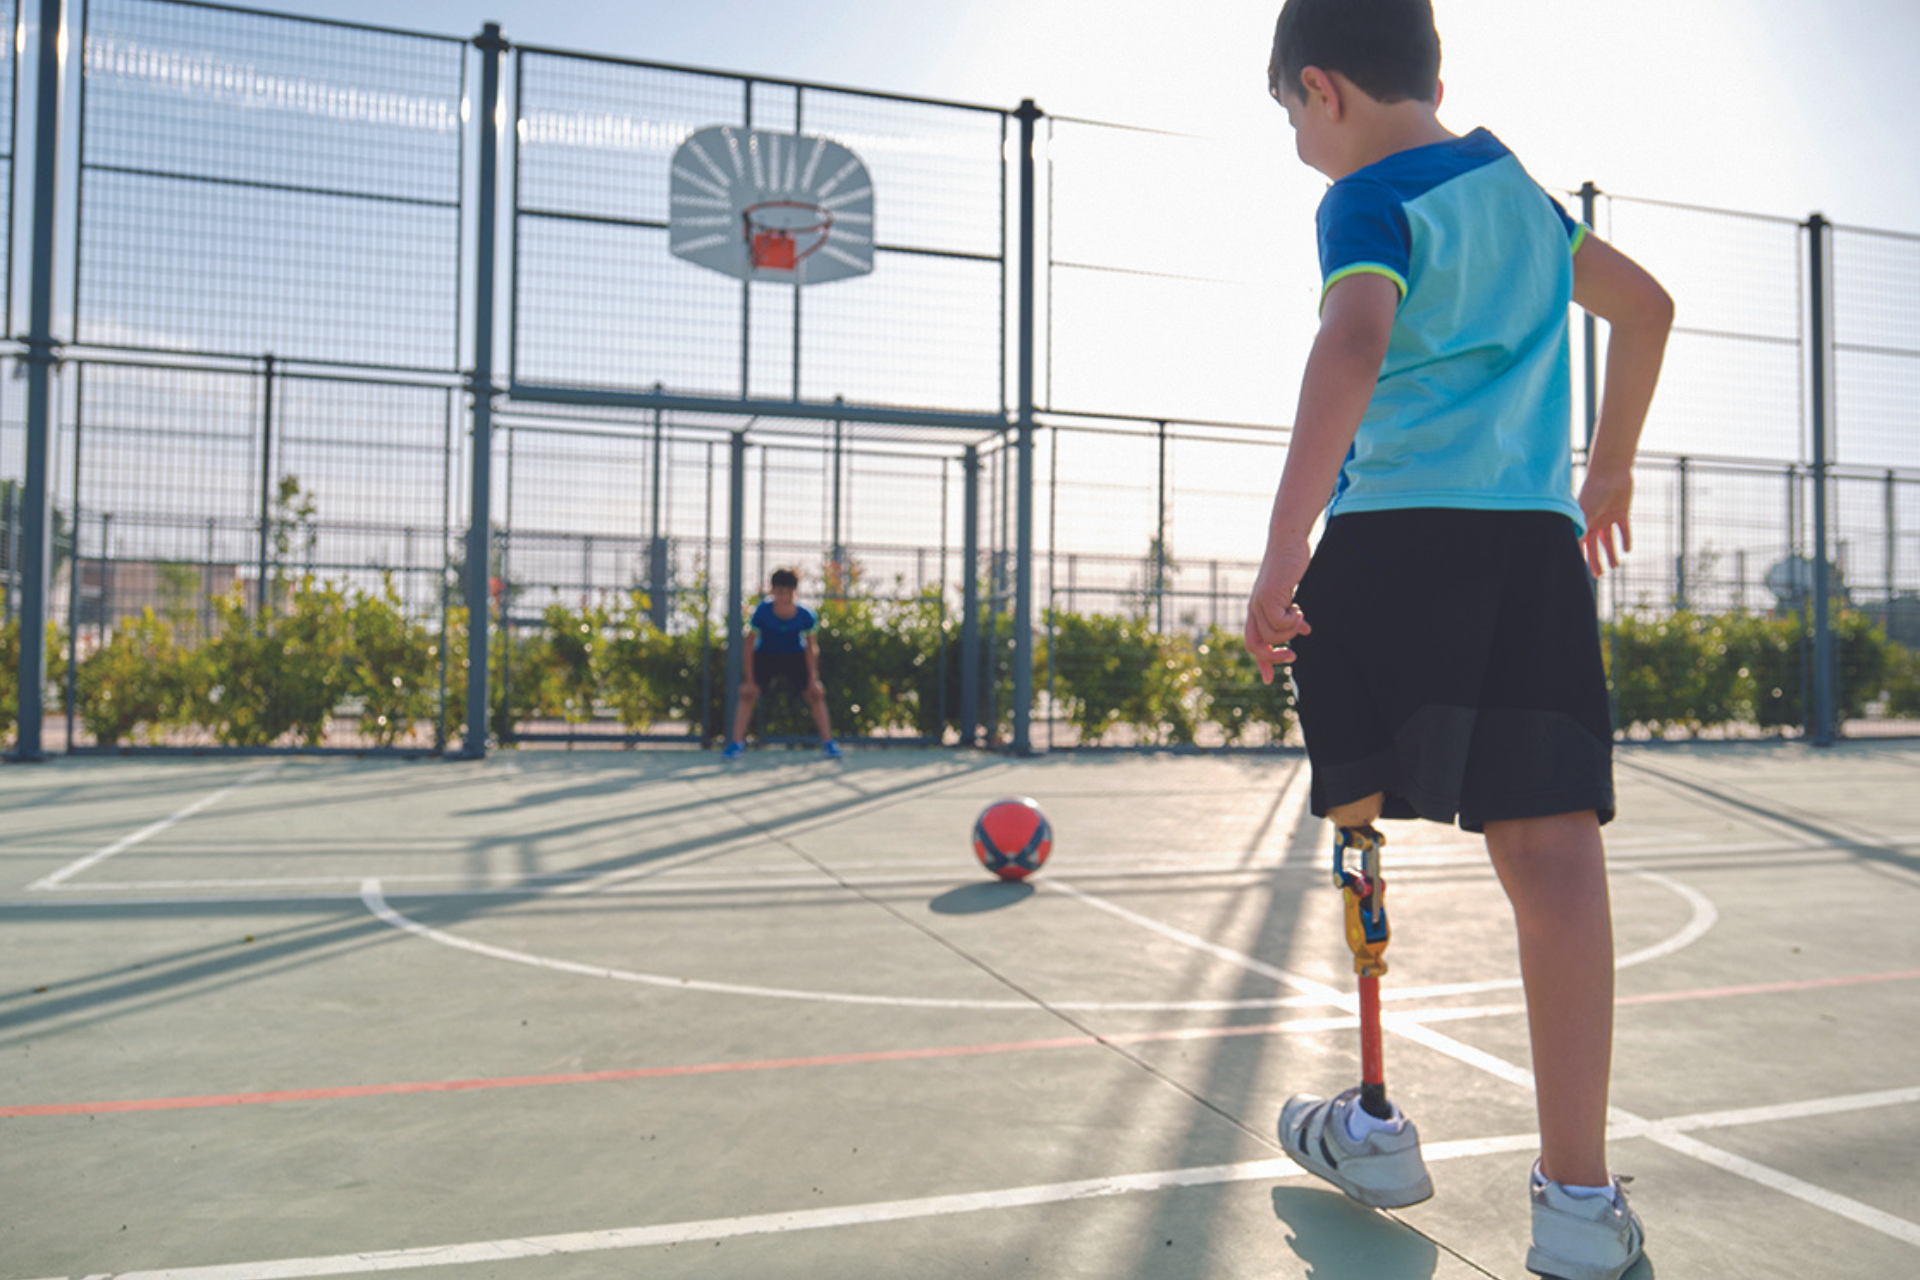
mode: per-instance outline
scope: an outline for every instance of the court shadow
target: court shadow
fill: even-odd
[[[928,905],[934,913],[954,915],[976,914],[1011,907],[1031,897],[1035,891],[1032,885],[1021,881],[996,880],[991,882],[978,882],[952,889],[933,898]]]
[[[1410,1228],[1361,1206],[1339,1193],[1310,1187],[1280,1186],[1272,1190],[1275,1216],[1292,1231],[1286,1242],[1305,1266],[1304,1275],[1314,1280],[1430,1280],[1438,1267],[1438,1249],[1431,1241]]]

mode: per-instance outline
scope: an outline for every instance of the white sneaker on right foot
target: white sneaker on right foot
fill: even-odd
[[[1328,1100],[1311,1094],[1295,1095],[1282,1108],[1278,1132],[1284,1149],[1302,1167],[1333,1184],[1357,1202],[1376,1208],[1402,1208],[1432,1197],[1433,1187],[1420,1152],[1417,1131],[1412,1122],[1403,1120],[1397,1128],[1376,1130],[1357,1143],[1348,1135],[1347,1116],[1358,1104],[1358,1086]]]
[[[1638,1260],[1644,1249],[1644,1228],[1627,1203],[1622,1179],[1612,1179],[1613,1196],[1574,1196],[1557,1183],[1544,1178],[1536,1162],[1530,1182],[1532,1206],[1532,1243],[1526,1258],[1526,1269],[1552,1280],[1617,1280]]]

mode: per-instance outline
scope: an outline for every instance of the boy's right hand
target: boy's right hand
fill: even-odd
[[[1587,529],[1581,540],[1591,573],[1597,578],[1603,574],[1603,552],[1606,568],[1617,567],[1622,556],[1631,550],[1630,510],[1633,490],[1632,470],[1628,468],[1596,468],[1589,470],[1581,488],[1579,499]]]
[[[1260,669],[1263,684],[1272,684],[1275,664],[1293,662],[1297,656],[1288,646],[1296,636],[1311,633],[1312,628],[1292,597],[1310,559],[1310,550],[1304,539],[1296,545],[1268,548],[1249,600],[1243,643]]]

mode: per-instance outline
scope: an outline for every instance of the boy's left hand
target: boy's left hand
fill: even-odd
[[[1288,646],[1297,635],[1310,634],[1312,629],[1300,608],[1293,601],[1293,594],[1310,560],[1310,550],[1303,539],[1298,546],[1268,549],[1249,600],[1243,643],[1258,665],[1264,685],[1272,683],[1275,664],[1294,662],[1296,655]]]

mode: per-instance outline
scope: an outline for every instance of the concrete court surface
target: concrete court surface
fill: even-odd
[[[963,752],[852,750],[841,765],[774,750],[725,766],[712,753],[518,751],[468,763],[299,758],[66,760],[0,769],[0,1280],[117,1276],[198,1280],[339,1275],[549,1280],[609,1277],[1310,1277],[1320,1280],[1522,1277],[1534,1124],[1510,917],[1476,839],[1438,826],[1389,826],[1388,1080],[1422,1132],[1438,1195],[1395,1215],[1362,1210],[1290,1165],[1273,1135],[1281,1100],[1358,1080],[1350,962],[1300,756],[1059,755],[1026,761]],[[1643,1277],[1920,1277],[1920,743],[1623,747],[1620,819],[1608,829],[1620,965],[1612,1152],[1651,1234]],[[990,882],[968,851],[971,818],[992,798],[1034,795],[1056,827],[1054,858],[1031,886]]]

